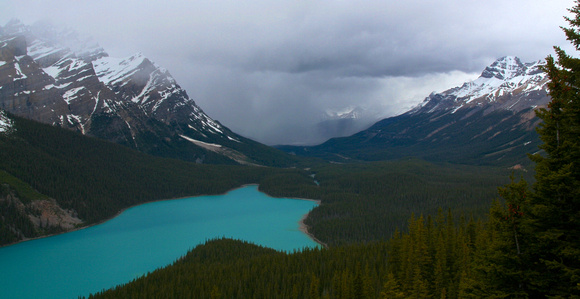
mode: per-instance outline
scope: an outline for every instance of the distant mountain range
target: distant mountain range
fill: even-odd
[[[326,137],[324,140],[334,137],[342,137],[351,135],[367,128],[379,119],[382,119],[377,115],[377,111],[373,111],[359,106],[350,106],[340,110],[327,109],[321,117],[321,121],[315,124],[313,131],[313,135],[317,136]]]
[[[381,120],[368,129],[347,137],[332,139],[320,145],[308,147],[290,146],[278,147],[292,154],[319,157],[338,162],[345,162],[351,160],[374,160],[395,159],[410,156],[414,156],[434,161],[476,164],[506,164],[527,163],[526,153],[536,152],[540,141],[534,129],[540,121],[535,116],[534,109],[546,106],[550,99],[547,93],[548,76],[540,69],[544,62],[523,63],[518,57],[501,57],[485,69],[478,79],[440,93],[432,93],[418,106],[403,114]]]
[[[152,157],[126,148],[132,148],[145,153],[200,163],[261,165],[283,167],[311,165],[310,161],[296,156],[319,157],[331,162],[371,161],[417,157],[432,161],[473,164],[514,165],[529,163],[525,153],[537,152],[540,141],[534,129],[539,124],[533,109],[546,106],[550,99],[547,93],[548,77],[540,70],[544,62],[524,63],[516,57],[503,57],[486,68],[478,79],[440,93],[432,93],[420,105],[401,115],[381,120],[367,129],[347,137],[335,138],[316,146],[280,146],[287,153],[240,136],[206,115],[177,83],[167,71],[139,53],[123,59],[111,57],[96,43],[69,30],[57,30],[47,24],[28,26],[12,20],[0,30],[0,244],[67,230],[110,217],[125,207],[150,200],[197,194],[220,193],[242,184],[260,182],[262,186],[308,182],[315,188],[310,176],[296,169],[203,165]],[[326,120],[343,124],[341,134],[352,129],[352,122],[365,112],[355,107],[341,111],[329,111]],[[111,141],[125,146],[86,137],[81,134]],[[329,130],[338,128],[336,123],[328,126]]]
[[[177,158],[202,163],[251,164],[285,166],[293,165],[293,158],[277,150],[240,136],[206,115],[177,83],[167,70],[157,65],[140,53],[124,58],[111,58],[95,41],[80,36],[72,30],[58,30],[48,24],[25,25],[16,19],[0,28],[0,108],[23,117],[77,131],[87,135],[112,141],[154,155]]]
[[[139,53],[126,58],[111,58],[97,43],[70,30],[58,30],[46,24],[28,26],[13,20],[0,29],[0,108],[14,114],[121,144],[154,155],[204,163],[263,165],[288,167],[296,165],[298,158],[240,136],[205,114],[178,84],[168,71]],[[403,114],[381,120],[367,129],[347,137],[334,138],[315,146],[279,146],[278,148],[295,155],[318,157],[337,162],[357,160],[372,161],[414,156],[429,160],[473,164],[514,164],[527,162],[526,153],[536,152],[539,141],[534,129],[539,122],[533,110],[548,103],[547,78],[541,69],[542,62],[524,63],[516,57],[507,56],[499,59],[485,69],[478,79],[440,93],[432,93],[418,106]],[[329,111],[315,129],[328,135],[343,136],[363,129],[358,116],[365,112],[358,107],[342,111]]]

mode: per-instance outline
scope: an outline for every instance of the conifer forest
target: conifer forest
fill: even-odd
[[[117,287],[92,294],[87,298],[555,298],[580,298],[580,59],[556,46],[555,54],[547,57],[543,70],[549,77],[549,106],[535,110],[541,123],[535,129],[542,143],[536,152],[528,154],[529,163],[511,169],[503,165],[478,165],[426,160],[414,157],[393,160],[332,163],[316,157],[290,157],[284,164],[293,163],[292,167],[216,164],[211,165],[149,155],[123,146],[11,115],[15,129],[12,135],[0,135],[0,245],[8,245],[27,239],[65,232],[62,228],[34,224],[30,216],[39,213],[28,204],[37,200],[53,201],[65,211],[74,211],[83,222],[79,227],[97,224],[113,217],[125,208],[155,200],[223,193],[246,184],[258,184],[261,191],[271,196],[314,199],[321,202],[303,221],[308,231],[322,246],[289,252],[282,252],[241,240],[215,238],[195,247],[172,263]],[[580,51],[580,1],[576,1],[563,32],[576,51]],[[272,149],[267,151],[274,157],[279,154]]]

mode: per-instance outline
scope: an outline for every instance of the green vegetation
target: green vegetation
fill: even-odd
[[[8,135],[0,135],[0,183],[5,184],[24,205],[35,199],[54,198],[60,207],[66,210],[74,210],[87,225],[112,217],[124,208],[149,201],[207,194],[220,194],[244,184],[257,183],[271,176],[284,177],[284,176],[303,177],[313,183],[307,172],[297,169],[285,169],[231,165],[210,165],[190,163],[185,161],[150,156],[113,143],[91,138],[66,130],[12,116],[14,120],[14,132]],[[13,235],[0,238],[0,244],[7,244],[25,237],[35,237],[43,232],[28,229],[33,226],[28,217],[29,211],[12,205],[2,210],[4,217],[0,218],[0,222],[7,231],[16,231]],[[5,191],[5,196],[0,197],[3,205],[11,205],[5,197],[10,191]],[[19,220],[14,222],[16,216]]]
[[[501,191],[507,205],[495,210],[496,234],[495,249],[501,250],[501,254],[489,254],[484,257],[484,280],[494,296],[519,295],[533,298],[546,296],[580,298],[580,164],[580,99],[578,92],[580,85],[580,59],[572,57],[556,46],[557,62],[551,55],[547,59],[546,70],[550,79],[549,88],[552,99],[547,109],[540,109],[537,114],[543,121],[537,130],[543,143],[540,147],[544,153],[529,156],[536,164],[536,181],[530,190],[526,181],[514,182]],[[569,10],[576,16],[567,19],[572,28],[564,29],[568,40],[575,46],[576,50],[580,50],[580,2],[576,0],[576,6]]]
[[[407,234],[394,233],[390,240],[337,246],[326,249],[310,249],[290,254],[273,252],[266,249],[232,240],[215,240],[196,248],[173,265],[156,271],[127,285],[97,294],[93,298],[143,297],[147,296],[217,298],[454,298],[580,298],[580,125],[580,105],[578,95],[580,84],[580,60],[570,56],[557,47],[558,62],[548,56],[546,69],[551,80],[549,87],[553,99],[547,109],[540,109],[537,114],[543,121],[537,130],[543,144],[539,147],[544,151],[530,156],[536,164],[535,182],[530,186],[525,179],[512,179],[510,183],[498,189],[501,198],[493,202],[487,220],[476,220],[438,211],[435,216],[410,217]],[[336,219],[332,226],[340,231],[331,233],[330,240],[354,241],[340,234],[341,229],[355,231],[352,227],[355,221],[340,227],[358,214],[374,218],[375,204],[388,200],[382,188],[373,189],[382,183],[391,188],[386,182],[395,181],[394,187],[411,181],[412,187],[391,190],[409,196],[401,198],[414,209],[423,205],[428,198],[413,199],[423,192],[414,193],[408,188],[430,190],[453,188],[466,184],[469,188],[449,189],[449,204],[458,198],[475,197],[466,192],[477,187],[472,177],[460,178],[455,167],[438,168],[418,162],[405,164],[385,163],[383,171],[370,171],[380,169],[381,165],[320,166],[314,169],[321,186],[300,189],[305,194],[314,194],[318,188],[324,204],[310,215],[314,219]],[[564,29],[568,38],[580,51],[580,1],[576,1],[573,19],[568,19],[573,29]],[[339,206],[322,216],[315,214],[334,205]],[[402,169],[393,171],[395,165],[414,168],[409,173]],[[446,187],[445,181],[455,175],[455,184]],[[445,178],[440,181],[434,179],[433,171]],[[341,170],[350,173],[345,177]]]
[[[219,193],[246,183],[260,183],[260,189],[272,195],[321,199],[322,205],[311,212],[306,221],[311,233],[330,246],[285,253],[235,240],[223,239],[209,241],[195,248],[172,265],[155,271],[128,284],[90,296],[90,298],[335,298],[555,298],[580,298],[580,117],[578,90],[580,86],[580,61],[556,47],[558,61],[548,56],[546,69],[551,80],[549,87],[553,99],[548,108],[539,110],[538,115],[543,122],[537,130],[543,152],[529,156],[536,165],[535,172],[518,172],[503,168],[431,163],[416,159],[352,164],[313,164],[309,170],[217,165],[194,165],[175,160],[154,158],[106,143],[20,119],[16,119],[16,135],[0,137],[0,162],[3,196],[15,192],[26,194],[27,184],[42,194],[56,198],[63,207],[77,210],[80,216],[92,222],[109,217],[124,207],[149,200],[199,194]],[[569,21],[573,29],[564,29],[568,37],[580,51],[580,2],[571,11],[577,16]],[[1,211],[12,211],[1,200]],[[13,217],[2,214],[2,219],[19,220]],[[0,233],[6,232],[6,226],[0,226]],[[33,199],[35,194],[23,196]]]
[[[0,185],[0,245],[16,242],[27,236],[29,237],[36,236],[38,232],[28,217],[23,213],[22,208],[17,205],[12,199],[16,195],[16,191],[9,185],[3,181]],[[13,178],[9,177],[6,181],[10,182],[14,180]],[[16,180],[16,185],[20,185],[21,182]]]
[[[9,184],[24,205],[34,199],[53,197],[63,209],[75,211],[86,224],[95,223],[111,217],[126,207],[153,200],[205,194],[219,194],[244,184],[259,183],[261,190],[273,196],[320,199],[323,205],[315,210],[306,221],[312,232],[322,241],[332,245],[387,239],[397,227],[403,227],[410,212],[432,214],[440,207],[449,207],[462,212],[480,215],[489,207],[489,198],[495,195],[495,186],[506,182],[508,169],[433,164],[418,160],[339,165],[324,163],[315,164],[310,170],[242,166],[238,165],[209,165],[189,163],[183,161],[149,156],[116,144],[86,137],[79,134],[20,118],[15,118],[15,133],[0,138],[0,180]],[[18,212],[25,223],[27,211],[11,209]],[[23,237],[38,237],[38,232]],[[0,238],[0,245],[10,242]],[[315,178],[321,185],[314,183]]]
[[[183,134],[208,143],[216,143],[233,150],[244,160],[251,163],[274,167],[290,167],[298,164],[305,159],[299,157],[288,155],[281,151],[235,134],[224,127],[225,133],[239,140],[232,140],[223,136],[210,134],[207,136],[183,123],[175,123],[167,124],[152,118],[147,119],[143,125],[147,127],[133,136],[123,120],[119,116],[102,113],[92,114],[91,136],[114,142],[153,156],[176,159],[191,162],[202,162],[206,164],[234,165],[239,164],[230,157],[204,149],[179,136]]]
[[[15,194],[20,200],[23,203],[28,203],[34,200],[41,200],[48,199],[47,195],[40,194],[29,185],[17,178],[2,170],[0,170],[0,184],[7,185],[6,187],[7,189],[9,185],[14,190]],[[7,190],[4,194],[9,194]]]
[[[367,164],[333,165],[320,166],[313,169],[320,184],[318,198],[322,200],[322,205],[311,212],[305,222],[309,227],[309,231],[322,241],[330,245],[338,245],[351,243],[384,240],[390,238],[396,229],[405,229],[410,214],[435,215],[439,208],[452,209],[455,214],[473,215],[477,218],[482,217],[489,210],[491,199],[497,196],[497,187],[509,182],[508,176],[512,170],[505,168],[466,166],[445,164],[436,164],[414,159],[398,161],[378,162]],[[528,173],[520,172],[523,176]]]
[[[508,167],[518,164],[531,165],[525,154],[537,149],[540,142],[537,133],[526,124],[522,123],[527,114],[533,113],[531,108],[516,113],[505,110],[498,110],[488,113],[475,107],[468,109],[461,109],[452,114],[446,111],[438,111],[431,113],[405,114],[382,120],[378,122],[368,129],[348,137],[334,138],[320,145],[310,147],[290,146],[279,146],[282,150],[302,156],[323,158],[332,161],[350,163],[354,160],[365,161],[393,160],[409,157],[417,157],[428,161],[475,165],[491,165]]]
[[[401,235],[395,233],[395,238],[389,242],[373,242],[365,244],[354,244],[324,249],[312,248],[292,253],[284,253],[239,241],[224,239],[210,241],[197,247],[170,266],[155,271],[126,285],[96,294],[88,298],[127,298],[131,297],[196,298],[425,298],[429,296],[447,298],[462,298],[471,293],[474,276],[472,269],[478,246],[484,246],[486,240],[478,235],[485,232],[480,222],[462,222],[457,226],[452,215],[439,211],[435,219],[412,218],[409,223],[409,233]]]
[[[91,298],[143,298],[147,297],[166,298],[319,298],[323,297],[342,298],[353,298],[358,295],[365,296],[359,298],[374,298],[380,293],[381,279],[386,273],[386,264],[382,262],[387,252],[386,244],[358,245],[327,249],[308,249],[290,254],[280,252],[239,241],[220,239],[198,246],[171,266],[153,272],[125,286],[90,297]]]

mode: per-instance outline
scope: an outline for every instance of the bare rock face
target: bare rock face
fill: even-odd
[[[108,140],[151,153],[158,153],[193,161],[203,161],[207,155],[214,155],[198,145],[204,142],[229,147],[249,147],[243,144],[242,138],[206,115],[177,83],[170,73],[139,53],[126,58],[112,58],[96,43],[89,38],[85,38],[68,29],[60,31],[46,24],[25,25],[13,19],[0,30],[0,108],[20,116],[50,124],[79,131],[83,134]],[[230,161],[240,161],[240,156],[225,158]]]
[[[5,184],[0,184],[0,246],[24,240],[56,233],[66,232],[81,227],[85,225],[74,210],[66,210],[59,206],[55,199],[49,198],[27,201],[21,199],[14,190]]]
[[[12,58],[15,56],[22,56],[27,54],[27,50],[26,39],[22,36],[15,36],[6,40],[2,42],[5,43],[7,47],[2,49],[0,52],[0,57],[5,58]]]
[[[46,200],[37,200],[30,203],[27,207],[28,210],[33,212],[28,216],[37,228],[49,228],[54,227],[64,231],[69,231],[82,225],[83,221],[78,218],[75,211],[62,209],[53,198]]]
[[[59,121],[60,117],[66,113],[67,109],[66,104],[62,99],[60,92],[53,88],[55,80],[42,71],[40,65],[27,55],[26,41],[24,37],[20,36],[6,38],[0,41],[0,107],[13,113],[32,119],[47,123],[55,123]]]

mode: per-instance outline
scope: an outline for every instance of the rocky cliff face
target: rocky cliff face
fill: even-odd
[[[23,36],[12,36],[0,40],[0,107],[16,114],[35,119],[42,122],[51,123],[55,123],[59,120],[60,116],[66,112],[66,104],[62,99],[60,93],[57,89],[53,88],[55,80],[44,72],[42,70],[39,64],[34,61],[31,57],[27,55],[26,41]]]
[[[86,225],[83,221],[79,219],[75,211],[62,209],[55,200],[47,197],[45,199],[31,200],[23,200],[8,184],[0,184],[0,246],[24,240],[56,233],[66,232]]]
[[[178,84],[166,69],[160,67],[140,53],[122,59],[110,57],[98,44],[89,39],[81,37],[72,30],[58,30],[46,24],[27,26],[14,19],[0,30],[0,108],[27,118],[78,131],[84,134],[105,139],[132,147],[152,154],[180,158],[192,161],[222,163],[255,163],[260,150],[251,147],[261,146],[234,133],[204,113]],[[214,144],[219,146],[219,151],[216,147],[200,146],[204,144]],[[256,157],[249,157],[253,152]]]

